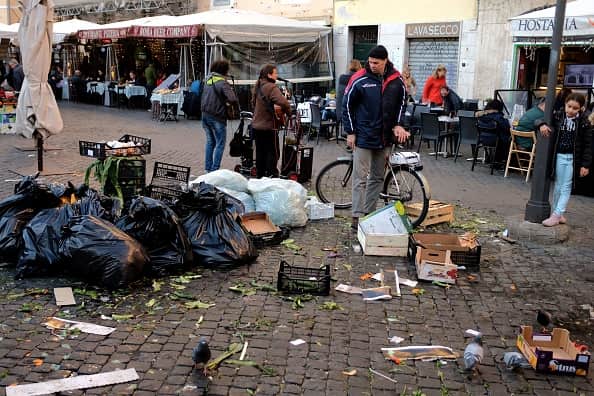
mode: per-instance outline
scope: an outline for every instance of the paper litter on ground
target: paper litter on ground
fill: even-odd
[[[302,339],[297,339],[289,342],[291,343],[289,344],[292,344],[294,346],[298,346],[306,343],[307,342]]]
[[[117,329],[116,328],[103,326],[90,323],[68,320],[60,318],[52,317],[43,324],[49,328],[54,329],[77,329],[84,333],[88,333],[98,335],[108,335]]]
[[[351,294],[361,294],[362,290],[362,288],[357,287],[343,284],[339,284],[335,289],[337,291],[343,292]]]
[[[363,301],[389,300],[392,298],[390,291],[390,286],[384,286],[380,287],[362,290]]]
[[[44,395],[74,390],[91,388],[123,383],[140,379],[134,367],[129,369],[120,370],[90,375],[82,375],[61,379],[47,381],[38,383],[10,386],[5,388],[6,396],[27,396]]]
[[[75,305],[76,303],[73,293],[72,289],[69,287],[62,287],[60,288],[54,288],[54,294],[56,301],[56,305],[61,306]]]
[[[394,336],[389,339],[389,340],[391,343],[398,344],[404,340],[404,338],[396,336]]]

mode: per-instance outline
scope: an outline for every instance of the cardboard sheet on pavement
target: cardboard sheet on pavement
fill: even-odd
[[[62,306],[75,305],[76,303],[73,293],[72,289],[69,287],[63,287],[59,288],[54,288],[54,293],[57,305]]]

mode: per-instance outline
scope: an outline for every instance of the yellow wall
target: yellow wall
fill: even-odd
[[[445,1],[429,0],[348,0],[335,0],[334,25],[376,25],[384,23],[411,23],[457,21],[476,18],[476,0],[451,0]]]

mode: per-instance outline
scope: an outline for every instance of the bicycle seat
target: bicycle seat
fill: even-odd
[[[240,117],[243,118],[253,118],[253,113],[251,112],[245,111],[241,111],[240,113]]]

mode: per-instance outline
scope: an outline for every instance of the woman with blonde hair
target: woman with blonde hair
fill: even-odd
[[[405,65],[402,72],[402,76],[405,82],[406,86],[407,93],[409,97],[409,101],[410,100],[414,101],[414,97],[416,94],[416,88],[417,86],[416,81],[412,75],[410,69],[409,64]]]
[[[422,103],[427,104],[434,104],[440,106],[443,104],[443,99],[441,95],[441,87],[447,86],[446,77],[447,70],[444,64],[439,64],[433,72],[432,75],[428,77],[425,83],[423,90],[422,99]]]

